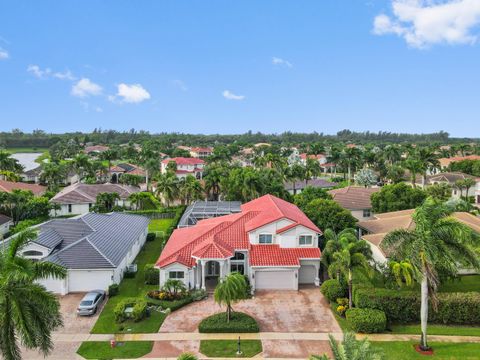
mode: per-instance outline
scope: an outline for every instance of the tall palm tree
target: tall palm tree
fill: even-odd
[[[107,173],[110,174],[111,166],[111,162],[116,159],[117,159],[118,155],[118,153],[116,150],[112,149],[109,149],[101,153],[100,158],[103,160],[107,161],[108,165],[108,169]],[[109,179],[109,183],[111,180],[112,179]]]
[[[60,266],[47,262],[37,262],[21,257],[19,253],[23,246],[36,238],[36,233],[30,229],[20,233],[11,240],[6,248],[0,248],[0,329],[0,355],[6,360],[21,360],[19,342],[28,349],[38,349],[46,356],[53,348],[51,332],[63,325],[58,299],[41,285],[37,284],[37,280],[47,277],[62,279],[66,277],[66,270]]]
[[[77,174],[79,178],[79,182],[81,182],[85,176],[86,174],[90,169],[91,165],[89,157],[85,154],[79,154],[72,160],[71,165],[76,174]]]
[[[383,150],[383,154],[386,161],[391,165],[392,165],[397,162],[400,161],[402,154],[402,149],[399,147],[395,145],[387,145]]]
[[[10,152],[2,150],[0,150],[0,170],[9,171],[16,173],[20,173],[23,171],[23,167],[18,161],[18,160],[12,157]]]
[[[322,262],[327,268],[333,261],[333,254],[341,249],[346,248],[349,243],[355,243],[358,239],[354,228],[347,228],[337,233],[329,228],[324,231],[324,237],[326,242],[324,248],[322,252]]]
[[[183,204],[189,205],[193,200],[198,200],[203,198],[204,192],[203,188],[200,182],[192,175],[188,175],[188,176],[180,181],[179,192]]]
[[[295,185],[298,180],[306,178],[305,177],[305,168],[303,165],[299,164],[294,164],[286,168],[284,175],[286,180],[291,182],[293,186],[293,195],[296,195],[296,190]]]
[[[210,165],[206,168],[203,179],[205,184],[205,189],[207,193],[211,198],[211,200],[218,201],[221,190],[220,184],[222,178],[227,176],[227,169],[220,165]]]
[[[304,176],[305,184],[308,184],[308,180],[318,177],[321,173],[321,170],[320,165],[317,159],[315,158],[311,158],[307,157],[306,162]]]
[[[329,265],[328,270],[330,277],[339,279],[339,275],[347,279],[348,286],[349,308],[353,307],[352,291],[353,283],[353,271],[360,271],[370,275],[372,271],[372,269],[368,261],[368,257],[364,255],[364,250],[367,245],[365,240],[357,240],[356,242],[350,243],[332,255],[333,262]]]
[[[360,340],[356,340],[355,334],[351,332],[345,332],[343,340],[340,345],[330,333],[329,336],[330,347],[334,356],[332,360],[384,360],[384,355],[380,350],[373,348],[367,338]],[[329,360],[328,356],[325,354],[321,356],[316,356],[314,355],[310,356],[309,360]]]
[[[427,171],[433,171],[440,166],[438,159],[438,155],[430,148],[425,147],[418,149],[414,157],[420,162],[422,170],[422,188],[425,188],[426,183]]]
[[[437,303],[436,293],[439,282],[439,275],[456,276],[460,266],[470,266],[474,268],[480,268],[480,262],[471,245],[479,242],[478,237],[470,228],[451,217],[452,212],[450,208],[438,201],[428,198],[414,213],[412,217],[415,223],[415,228],[411,230],[395,230],[385,236],[383,242],[384,246],[389,249],[393,259],[400,260],[408,259],[415,271],[415,280],[421,284],[421,329],[422,333],[421,346],[423,350],[428,349],[427,336],[428,302],[429,298],[435,311]]]
[[[214,301],[220,305],[226,305],[226,318],[228,323],[231,318],[231,314],[233,310],[231,305],[243,299],[245,299],[247,290],[247,284],[245,278],[245,276],[237,272],[233,272],[228,275],[224,278],[219,280],[214,292]]]
[[[178,195],[179,189],[179,183],[178,179],[175,174],[169,173],[161,174],[157,177],[157,184],[156,193],[157,197],[166,203],[167,208],[171,202],[178,198],[179,194]]]
[[[409,158],[403,162],[403,167],[406,169],[410,172],[410,179],[413,187],[416,188],[416,176],[423,171],[424,168],[422,163],[417,159],[413,158]]]
[[[66,170],[64,165],[52,162],[42,164],[42,171],[40,177],[41,181],[47,184],[49,191],[57,191],[60,185],[65,178],[66,174]]]
[[[361,156],[361,152],[358,148],[354,147],[350,147],[352,148],[345,148],[342,152],[341,158],[341,162],[342,166],[346,167],[348,172],[348,180],[350,184],[352,180],[352,172],[357,166],[360,160]]]

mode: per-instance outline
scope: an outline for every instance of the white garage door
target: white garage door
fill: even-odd
[[[113,273],[112,271],[98,271],[76,270],[70,270],[68,282],[69,286],[69,292],[84,292],[97,289],[103,290],[107,290],[109,285],[112,283],[111,277]]]
[[[313,284],[315,281],[316,275],[316,271],[314,266],[312,265],[303,265],[300,267],[299,274],[299,283],[302,284]]]
[[[255,289],[269,289],[292,290],[297,290],[295,272],[294,270],[273,270],[259,270],[255,271]]]
[[[55,279],[50,277],[48,278],[41,279],[37,282],[42,285],[49,291],[56,294],[65,295],[67,286],[66,284],[66,280],[62,279]]]

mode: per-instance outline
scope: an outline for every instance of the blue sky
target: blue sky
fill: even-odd
[[[144,129],[153,132],[238,133],[250,130],[272,133],[291,131],[334,133],[345,128],[356,130],[416,132],[448,131],[455,136],[480,136],[480,45],[477,40],[480,29],[480,0],[339,0],[291,1],[276,0],[140,1],[84,1],[2,1],[0,7],[0,130],[22,129],[27,132],[37,128],[53,132],[101,129]]]

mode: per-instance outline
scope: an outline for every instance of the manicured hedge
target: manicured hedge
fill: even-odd
[[[147,296],[147,301],[148,303],[153,305],[160,306],[164,309],[170,309],[171,311],[175,311],[181,308],[182,307],[187,305],[194,301],[193,297],[189,295],[182,299],[169,301],[167,300],[163,300],[153,299]]]
[[[158,285],[159,283],[159,269],[155,268],[153,264],[146,264],[144,268],[144,274],[145,284],[152,285]]]
[[[387,322],[386,314],[381,310],[357,308],[353,308],[346,311],[346,318],[349,322],[352,328],[355,332],[366,333],[379,333],[385,331]]]
[[[412,291],[399,291],[386,289],[372,288],[357,288],[354,293],[354,302],[357,308],[364,308],[376,309],[384,311],[389,322],[396,323],[410,323],[420,321],[420,293]],[[430,308],[429,313],[429,321],[433,323],[456,324],[472,325],[476,324],[480,324],[480,292],[471,292],[469,293],[438,293],[438,308],[436,312]]]
[[[336,300],[336,299],[345,297],[345,290],[339,281],[335,279],[329,279],[324,282],[321,286],[321,291],[324,296],[331,302],[337,301]]]
[[[208,317],[202,320],[199,326],[199,333],[254,333],[259,332],[259,327],[255,319],[248,315],[243,313],[237,312],[233,312],[230,320],[227,324],[226,313],[218,313]]]
[[[152,232],[149,232],[146,237],[146,241],[148,242],[153,241],[156,239],[156,234]]]

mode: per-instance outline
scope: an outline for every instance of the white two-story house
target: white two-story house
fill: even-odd
[[[156,264],[160,271],[160,287],[169,279],[179,279],[189,288],[204,289],[215,285],[219,279],[234,271],[247,275],[253,290],[265,289],[298,290],[299,284],[310,284],[319,285],[320,250],[318,246],[318,237],[321,232],[297,206],[271,195],[266,195],[240,206],[242,212],[199,221],[195,226],[175,229]]]
[[[169,163],[173,161],[176,165],[176,169],[175,173],[178,179],[187,177],[188,175],[192,175],[198,179],[202,179],[203,175],[204,167],[205,163],[203,159],[197,158],[174,157],[176,158],[169,158],[162,160],[161,165],[161,173],[164,174],[167,172]]]

